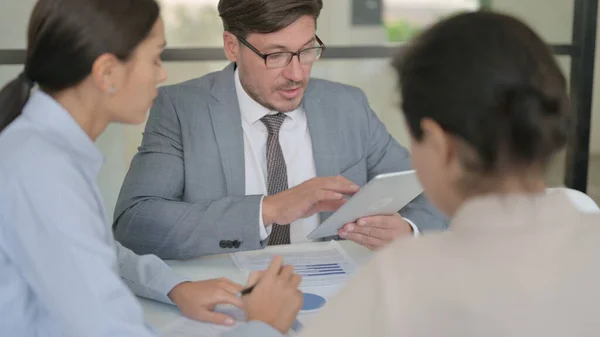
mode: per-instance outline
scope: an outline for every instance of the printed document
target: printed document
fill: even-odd
[[[356,264],[348,255],[337,241],[332,241],[325,245],[305,244],[285,246],[278,246],[260,251],[240,252],[231,254],[233,261],[237,267],[248,275],[253,271],[261,271],[267,268],[274,256],[278,255],[283,257],[284,263],[293,265],[296,273],[302,277],[302,282],[299,288],[311,288],[323,286],[338,285],[345,284],[356,269]]]

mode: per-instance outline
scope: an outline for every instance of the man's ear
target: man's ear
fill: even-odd
[[[238,38],[230,32],[224,32],[223,34],[224,48],[227,59],[232,62],[237,62],[239,57],[240,46]]]

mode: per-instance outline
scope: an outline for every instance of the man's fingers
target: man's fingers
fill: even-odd
[[[199,313],[197,318],[194,318],[205,322],[207,322],[212,323],[220,325],[225,325],[229,326],[235,324],[235,320],[231,317],[227,315],[222,313],[218,313],[207,310],[205,312]]]
[[[354,187],[358,187],[354,182],[341,175],[337,175],[337,176],[332,177],[335,182],[339,184],[350,185],[354,185]]]
[[[318,203],[317,204],[315,208],[315,213],[326,212],[334,212],[336,211],[346,203],[348,202],[347,199],[339,199],[341,200],[336,200],[322,201]]]
[[[384,245],[387,243],[379,239],[358,233],[351,232],[346,235],[346,238],[359,244],[365,246],[372,246],[379,247]]]
[[[323,189],[347,195],[352,195],[356,193],[360,188],[358,185],[342,176],[337,176],[335,177],[328,177],[324,178],[322,187]]]
[[[391,241],[394,237],[394,233],[388,230],[383,230],[378,228],[372,227],[366,227],[354,226],[352,230],[348,231],[349,232],[361,234],[365,236],[370,237],[376,238],[387,242]]]
[[[314,204],[327,201],[343,200],[344,198],[343,194],[323,189],[319,189],[314,191],[313,200],[312,200]]]
[[[399,215],[384,215],[380,216],[374,216],[362,218],[357,221],[356,224],[361,227],[365,226],[378,228],[383,229],[397,229],[406,223],[407,224],[405,220]]]
[[[360,188],[359,186],[344,177],[339,176],[337,177],[332,177],[316,178],[313,187],[314,188],[313,203],[316,203],[325,201],[344,200],[344,195],[351,196],[355,194]],[[338,209],[341,205],[337,204]]]
[[[359,226],[364,227],[362,226],[374,227],[386,229],[391,226],[385,221],[387,217],[385,216],[370,216],[372,217],[368,217],[362,218],[357,220],[356,224]]]
[[[315,178],[311,181],[313,188],[325,190],[338,193],[344,195],[352,195],[356,193],[360,188],[358,185],[342,176],[335,176],[333,177],[325,177]]]
[[[377,247],[372,245],[365,245],[363,246],[372,251],[378,250],[377,249],[381,247]]]
[[[346,232],[350,232],[354,230],[355,227],[356,229],[356,223],[347,223],[349,224],[345,224],[340,230]]]
[[[370,250],[375,250],[380,247],[371,244],[365,243],[366,239],[365,235],[359,238],[356,236],[351,236],[350,238],[350,232],[343,228],[338,230],[338,235],[343,238],[346,239],[353,241],[365,247]]]

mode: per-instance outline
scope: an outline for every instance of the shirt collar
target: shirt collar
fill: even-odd
[[[235,81],[235,86],[240,110],[242,117],[247,123],[251,125],[259,121],[260,119],[269,114],[276,114],[279,112],[270,110],[260,104],[250,97],[242,85],[239,76],[239,71],[237,67],[234,73]],[[297,119],[299,114],[301,113],[300,109],[296,109],[296,110],[286,113],[286,116],[293,120]]]
[[[40,124],[47,130],[54,134],[55,138],[76,153],[82,158],[90,162],[98,172],[104,160],[104,158],[101,152],[94,143],[66,109],[59,104],[56,100],[41,90],[35,90],[31,95],[23,110],[23,116],[36,124]]]

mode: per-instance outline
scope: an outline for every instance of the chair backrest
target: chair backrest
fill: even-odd
[[[568,197],[579,210],[587,213],[600,212],[600,208],[594,201],[591,197],[584,193],[580,191],[568,188],[562,187],[555,188],[548,188],[546,193],[552,193],[557,191],[561,191],[567,194]]]

